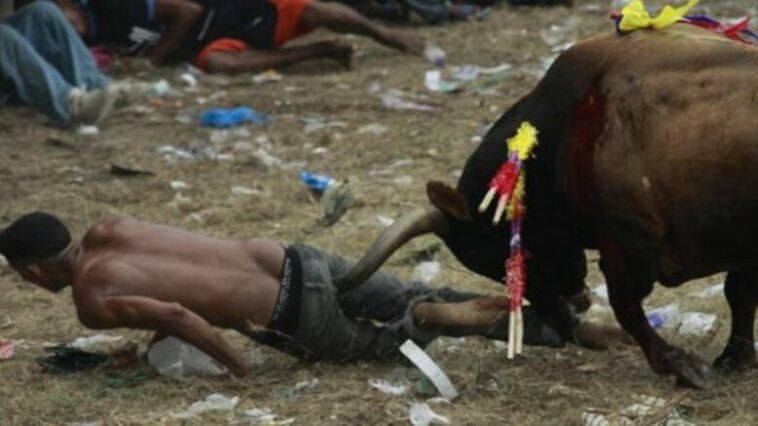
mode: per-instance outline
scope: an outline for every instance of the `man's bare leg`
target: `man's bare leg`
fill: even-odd
[[[504,317],[507,311],[508,298],[500,296],[501,297],[484,297],[472,299],[464,302],[450,303],[422,302],[417,304],[413,310],[414,321],[419,325],[426,325],[448,327],[482,327],[491,326]]]
[[[413,34],[393,29],[374,23],[361,15],[351,8],[340,3],[314,0],[304,8],[300,17],[300,25],[311,28],[326,28],[335,32],[354,34],[369,37],[381,44],[401,51],[420,55],[423,51],[423,39]]]
[[[207,59],[207,71],[212,73],[235,74],[254,71],[260,71],[273,68],[280,68],[297,63],[317,59],[332,59],[346,68],[350,68],[353,52],[353,47],[331,41],[323,41],[296,47],[288,47],[272,50],[257,50],[249,49],[242,52],[212,52]]]

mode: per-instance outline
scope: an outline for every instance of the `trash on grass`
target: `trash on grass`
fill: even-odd
[[[86,337],[80,337],[65,345],[72,348],[81,349],[87,349],[97,344],[102,343],[110,343],[117,342],[123,340],[123,336],[112,336],[101,334],[97,334],[92,336]]]
[[[425,284],[429,283],[440,273],[441,267],[440,263],[437,261],[431,260],[433,261],[425,261],[420,263],[414,268],[412,276],[412,280],[416,281],[420,281]]]
[[[369,385],[385,394],[396,396],[404,395],[407,391],[407,387],[405,385],[392,383],[381,379],[372,379],[368,381]]]
[[[162,79],[157,81],[150,84],[148,92],[151,96],[159,97],[163,97],[169,94],[171,90],[171,86],[167,81]]]
[[[372,123],[359,128],[355,133],[362,134],[367,134],[380,135],[384,133],[388,130],[387,126],[382,125],[377,123]]]
[[[418,368],[428,377],[439,391],[441,396],[452,401],[459,395],[451,381],[435,362],[420,348],[411,340],[408,340],[400,346],[400,351]]]
[[[77,127],[76,131],[79,135],[90,136],[99,134],[99,129],[97,126],[93,125],[81,125]]]
[[[395,220],[391,218],[383,215],[377,215],[377,220],[382,226],[387,227],[393,224]]]
[[[648,320],[650,324],[654,329],[663,328],[677,328],[681,322],[681,316],[678,304],[671,304],[663,307],[651,310],[647,315]]]
[[[197,79],[193,74],[189,73],[182,73],[180,76],[181,81],[189,88],[193,88],[197,87],[198,83]]]
[[[694,292],[689,293],[690,296],[698,298],[704,298],[702,299],[713,297],[718,295],[723,294],[725,284],[721,284],[713,285],[706,288],[700,291]]]
[[[214,393],[210,395],[204,400],[194,402],[187,410],[171,415],[175,418],[184,419],[188,419],[208,411],[230,411],[235,408],[239,401],[239,397],[235,396],[231,398],[221,394]]]
[[[185,182],[177,180],[173,180],[170,182],[170,186],[173,190],[177,191],[187,189],[189,188],[189,185]]]
[[[409,100],[405,100],[394,94],[386,94],[381,97],[382,103],[386,108],[398,110],[406,110],[426,112],[434,111],[437,109],[429,105],[417,103]]]
[[[428,61],[436,66],[441,67],[445,66],[446,59],[446,55],[445,51],[438,46],[431,43],[427,43],[425,47],[423,52],[424,56]]]
[[[346,213],[348,209],[355,205],[357,201],[351,190],[348,179],[341,182],[330,184],[323,192],[319,201],[322,211],[322,216],[319,220],[319,225],[328,227],[334,224]]]
[[[253,83],[259,84],[269,82],[281,81],[284,77],[279,73],[272,69],[265,71],[254,76],[253,77]]]
[[[697,312],[685,312],[681,318],[681,323],[678,330],[680,334],[692,336],[704,336],[711,332],[714,328],[716,323],[717,317],[716,315]]]
[[[271,123],[271,119],[268,115],[260,113],[248,107],[238,107],[236,108],[214,108],[203,112],[200,116],[200,124],[205,127],[224,128],[234,127],[247,122],[260,125]]]
[[[160,375],[175,378],[217,376],[225,373],[225,369],[217,365],[213,359],[195,347],[180,340],[174,337],[168,337],[152,345],[147,352],[148,363],[156,369]]]
[[[107,356],[100,354],[90,352],[86,352],[79,349],[69,347],[65,345],[57,345],[59,346],[47,347],[44,349],[46,353],[51,353],[52,355],[37,358],[36,361],[45,371],[55,373],[62,373],[88,370],[96,367],[107,360]]]
[[[12,359],[15,355],[15,345],[13,341],[9,340],[2,339],[0,342],[0,360],[7,360]]]
[[[154,172],[147,170],[143,170],[136,168],[128,167],[115,164],[110,164],[110,174],[121,177],[126,177],[149,176],[153,176],[156,174]]]
[[[597,286],[592,289],[592,294],[597,297],[607,301],[609,298],[608,292],[608,288],[606,284],[602,284]]]
[[[314,174],[304,170],[299,173],[300,180],[305,184],[313,191],[318,193],[322,193],[329,187],[337,181],[335,179],[327,175]]]
[[[430,70],[425,73],[425,86],[430,90],[435,92],[446,93],[451,93],[459,90],[460,88],[458,84],[450,81],[446,81],[442,79],[442,75],[440,70]]]
[[[449,419],[436,413],[425,403],[413,403],[410,408],[409,413],[409,420],[413,426],[447,425],[451,425]]]
[[[585,426],[632,426],[642,424],[646,424],[652,426],[694,426],[694,424],[682,418],[675,405],[666,413],[668,402],[660,398],[646,396],[642,398],[642,402],[631,405],[618,412],[609,412],[609,410],[586,409],[582,414],[582,421]],[[665,416],[656,422],[654,417],[665,413]],[[652,424],[649,420],[653,420]]]

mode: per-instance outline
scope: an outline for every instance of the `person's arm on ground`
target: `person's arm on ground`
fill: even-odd
[[[243,360],[234,350],[210,325],[207,321],[195,313],[177,303],[169,303],[149,298],[138,296],[104,296],[98,301],[97,307],[80,316],[81,321],[85,326],[96,329],[127,328],[154,330],[160,334],[170,335],[195,346],[225,366],[234,374],[238,376],[244,376],[249,373],[249,368]]]
[[[349,68],[352,51],[352,47],[332,42],[316,42],[308,45],[270,50],[257,50],[249,49],[242,52],[212,52],[207,59],[207,71],[212,73],[235,74],[284,67],[296,63],[319,58],[329,58],[339,61]]]
[[[178,49],[196,22],[201,16],[203,12],[203,8],[197,3],[187,0],[155,0],[154,18],[156,22],[165,26],[161,38],[149,54],[149,58],[152,64],[156,66],[163,64],[168,57]]]
[[[380,44],[402,51],[420,55],[423,51],[423,39],[417,35],[376,24],[364,17],[351,8],[340,3],[319,1],[315,0],[310,2],[304,9],[300,19],[302,24],[311,28],[323,27],[339,33],[347,33],[360,35],[372,38]]]

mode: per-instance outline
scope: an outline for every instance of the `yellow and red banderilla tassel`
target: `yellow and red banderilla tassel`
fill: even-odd
[[[508,358],[513,359],[516,354],[521,354],[523,346],[523,321],[522,308],[526,285],[527,274],[526,265],[526,253],[521,243],[521,225],[526,212],[525,203],[525,183],[526,177],[523,162],[528,159],[537,143],[537,130],[529,122],[525,122],[520,125],[516,135],[507,141],[508,157],[498,170],[490,182],[488,191],[479,207],[479,212],[484,212],[489,206],[497,194],[499,198],[493,221],[496,226],[501,220],[504,213],[511,223],[510,254],[505,263],[505,274],[504,281],[509,297],[509,335]]]

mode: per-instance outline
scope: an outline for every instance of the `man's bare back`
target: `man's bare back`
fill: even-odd
[[[222,239],[193,233],[176,228],[152,224],[131,219],[114,219],[96,225],[87,232],[82,241],[72,282],[75,302],[83,322],[91,311],[97,318],[98,299],[138,296],[168,303],[177,303],[199,315],[214,326],[245,331],[252,324],[264,327],[268,322],[276,302],[284,254],[283,245],[263,239]]]

